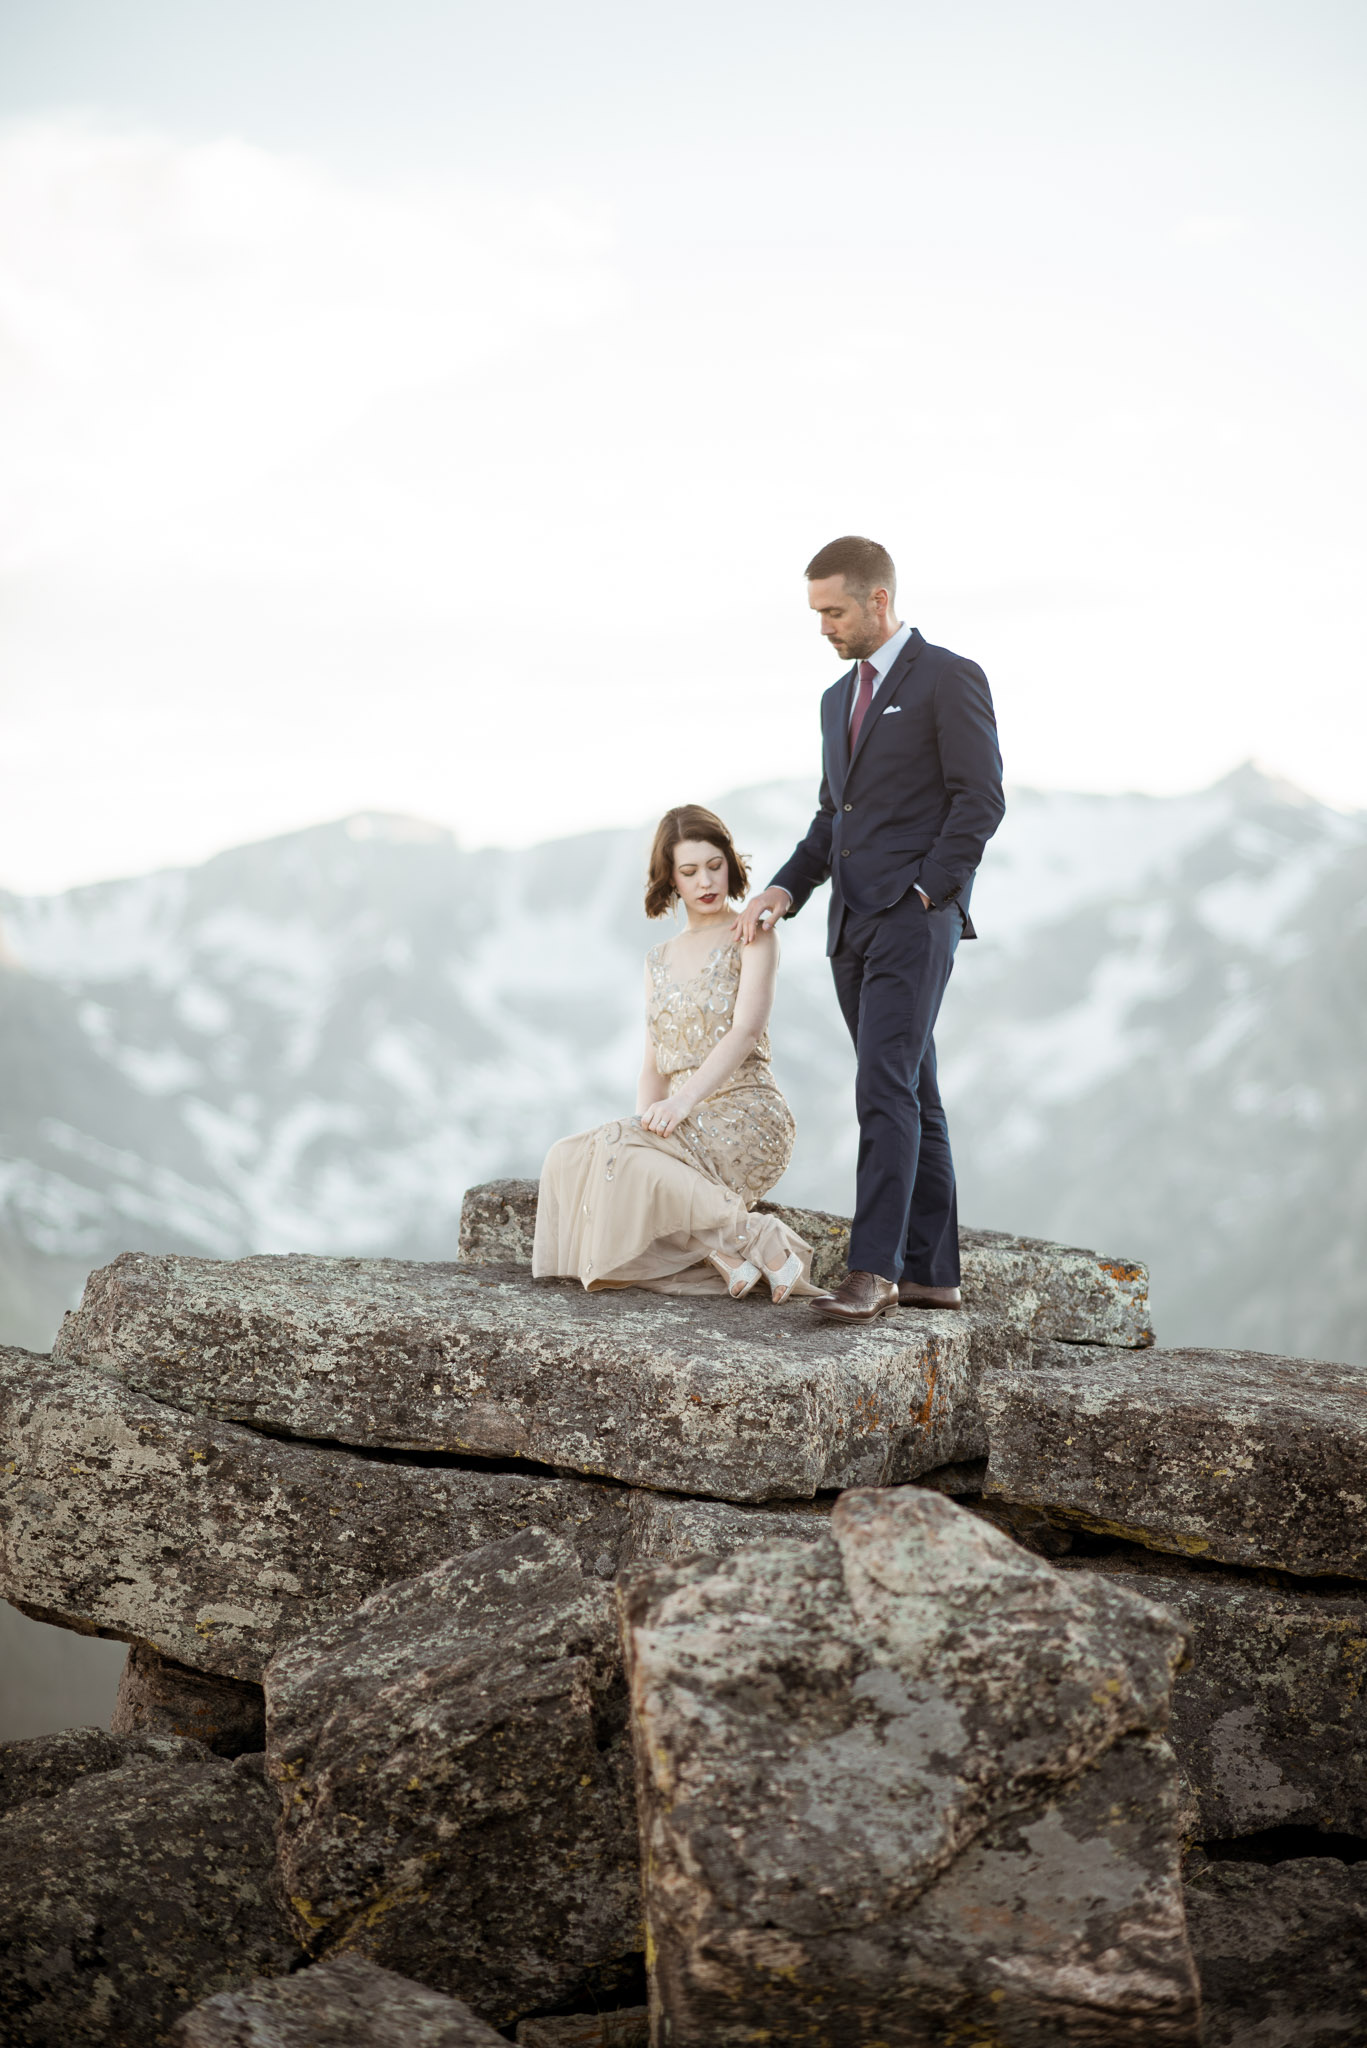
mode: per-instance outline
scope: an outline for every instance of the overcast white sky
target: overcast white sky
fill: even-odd
[[[807,4],[400,0],[6,0],[0,12],[0,885],[42,889],[204,855],[228,844],[365,807],[425,814],[479,844],[641,819],[665,804],[817,768],[816,699],[834,671],[805,612],[804,560],[839,531],[873,533],[899,560],[906,617],[988,668],[1013,780],[1094,789],[1195,787],[1251,755],[1338,804],[1367,805],[1363,643],[1365,9],[1317,0],[1280,4]]]

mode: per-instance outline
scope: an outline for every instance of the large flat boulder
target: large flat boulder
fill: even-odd
[[[846,1493],[819,1542],[779,1540],[718,1558],[636,1569],[618,1589],[634,1723],[646,1909],[654,1964],[655,2037],[681,2048],[719,2048],[763,2039],[838,2047],[988,2040],[1000,2048],[1059,2041],[1197,2043],[1196,1984],[1180,1911],[1177,1766],[1161,1734],[1183,1633],[1166,1612],[1107,1579],[1064,1576],[930,1489]]]
[[[1144,1551],[1124,1550],[1109,1558],[1068,1557],[1059,1568],[1103,1573],[1169,1608],[1189,1630],[1190,1661],[1176,1676],[1169,1734],[1194,1802],[1194,1832],[1200,1841],[1228,1840],[1290,1825],[1367,1838],[1367,1589],[1312,1590],[1294,1579],[1202,1566]]]
[[[1186,1885],[1187,1918],[1202,1985],[1205,2048],[1344,2048],[1367,2040],[1367,1864],[1346,1865],[1337,1859],[1313,1857],[1266,1865],[1253,1862],[1213,1862]]]
[[[174,2037],[176,2048],[503,2048],[504,2039],[461,2002],[355,1956],[343,1956],[321,1962],[284,1979],[263,1979],[205,2001],[181,2021]]]
[[[964,1455],[964,1433],[977,1434],[976,1384],[965,1317],[953,1314],[890,1317],[851,1330],[830,1326],[799,1300],[776,1309],[768,1300],[665,1297],[639,1291],[595,1293],[507,1268],[300,1257],[260,1257],[231,1262],[129,1253],[90,1277],[81,1308],[66,1319],[54,1357],[82,1363],[159,1402],[299,1438],[537,1462],[641,1485],[742,1501],[811,1496],[819,1490],[905,1479]]]
[[[1131,1346],[1152,1344],[1147,1269],[1137,1262],[1000,1232],[961,1230],[960,1252],[965,1300],[969,1312],[1025,1327],[1040,1339]],[[463,1200],[459,1244],[462,1261],[531,1267],[538,1186],[534,1179],[506,1179],[471,1187]],[[836,1287],[846,1270],[851,1220],[835,1213],[761,1201],[758,1210],[777,1216],[813,1247],[812,1276],[819,1286]]]
[[[283,1795],[280,1856],[297,1923],[315,1954],[354,1952],[459,1997],[498,2027],[612,1980],[642,1948],[636,1826],[625,1697],[609,1587],[583,1576],[568,1542],[528,1530],[376,1594],[351,1616],[289,1646],[267,1672],[269,1768]]]
[[[341,1449],[285,1442],[151,1400],[104,1373],[15,1351],[0,1350],[0,1593],[39,1619],[148,1645],[178,1663],[239,1680],[258,1681],[278,1647],[303,1631],[354,1608],[380,1585],[533,1523],[572,1531],[587,1560],[612,1576],[628,1507],[623,1490],[545,1475],[426,1466],[357,1457]]]
[[[985,1495],[1064,1512],[1086,1528],[1169,1552],[1305,1575],[1367,1576],[1367,1373],[1358,1368],[1250,1353],[1186,1350],[1137,1353],[1058,1345],[1038,1350],[1028,1374],[991,1375],[979,1396],[991,1444]]]
[[[204,1997],[252,1976],[284,1974],[299,1957],[277,1886],[274,1851],[276,1797],[261,1775],[259,1758],[231,1764],[199,1749],[193,1761],[137,1758],[118,1768],[86,1774],[61,1792],[14,1808],[0,1833],[0,2036],[9,2048],[105,2048],[112,2043],[160,2048],[185,2010]]]

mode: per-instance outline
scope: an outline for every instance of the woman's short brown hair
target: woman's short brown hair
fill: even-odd
[[[700,841],[713,845],[727,857],[727,899],[741,899],[748,885],[748,867],[736,850],[729,830],[715,814],[700,805],[683,805],[667,811],[658,824],[651,851],[645,895],[645,911],[648,918],[659,918],[668,912],[676,897],[673,875],[675,849],[683,842]]]

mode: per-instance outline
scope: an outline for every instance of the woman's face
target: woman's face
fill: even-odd
[[[673,858],[673,885],[686,911],[694,917],[706,917],[723,910],[726,906],[728,873],[726,853],[707,841],[683,841],[675,846]]]

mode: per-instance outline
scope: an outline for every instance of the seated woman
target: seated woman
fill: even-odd
[[[779,957],[778,935],[769,929],[745,949],[729,935],[748,877],[724,823],[701,806],[682,806],[666,813],[655,834],[645,898],[647,916],[661,917],[679,900],[687,913],[687,929],[649,951],[645,965],[646,1035],[635,1117],[558,1141],[547,1155],[540,1182],[533,1260],[534,1275],[577,1277],[587,1289],[642,1287],[662,1292],[747,1294],[763,1276],[775,1301],[822,1292],[810,1284],[811,1248],[776,1218],[751,1213],[789,1164],[796,1127],[771,1073],[767,1030]]]

